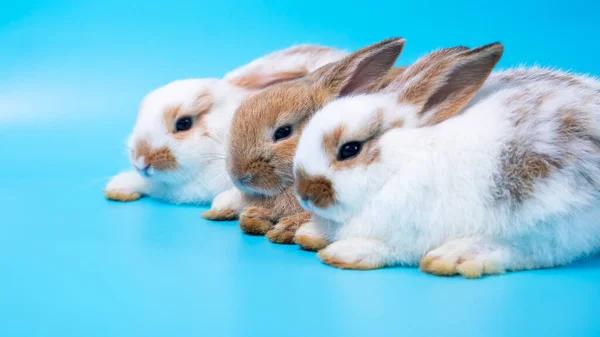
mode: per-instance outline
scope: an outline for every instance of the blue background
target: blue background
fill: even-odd
[[[391,36],[404,36],[408,42],[399,63],[406,65],[433,48],[460,45],[474,46],[500,40],[506,51],[499,67],[533,63],[600,75],[598,34],[600,4],[596,1],[423,1],[406,2],[292,1],[12,1],[0,0],[0,336],[302,336],[431,335],[462,336],[600,336],[600,260],[596,258],[558,269],[518,273],[472,281],[455,278],[438,278],[401,268],[369,272],[340,271],[320,264],[314,255],[291,246],[270,245],[262,238],[242,236],[235,223],[208,223],[198,217],[203,208],[166,205],[149,199],[124,205],[103,200],[101,190],[109,176],[128,166],[123,143],[134,121],[137,106],[143,94],[174,79],[190,77],[216,77],[260,55],[296,43],[311,42],[352,50]]]

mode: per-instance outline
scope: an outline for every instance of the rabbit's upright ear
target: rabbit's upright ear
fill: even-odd
[[[484,46],[467,50],[460,50],[464,47],[447,49],[452,52],[444,53],[439,52],[435,53],[447,55],[440,59],[430,59],[434,62],[416,62],[414,67],[421,65],[416,72],[412,65],[404,73],[398,99],[399,103],[405,103],[417,106],[417,113],[424,121],[423,125],[434,125],[446,120],[461,111],[470,101],[484,83],[503,54],[503,46],[499,42]]]
[[[315,86],[320,90],[324,91],[328,96],[340,97],[352,94],[368,93],[376,90],[380,88],[387,73],[393,66],[404,47],[405,40],[401,38],[390,38],[359,50],[351,54],[334,64],[330,65],[318,70],[311,76]]]

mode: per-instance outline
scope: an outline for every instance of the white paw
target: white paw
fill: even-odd
[[[241,192],[237,188],[233,187],[233,188],[222,192],[217,195],[214,199],[211,206],[211,210],[232,210],[236,212],[236,213],[240,213],[245,206],[244,200]]]
[[[326,247],[329,243],[325,234],[322,228],[315,223],[311,221],[304,224],[296,231],[294,238],[294,243],[298,244],[302,248],[306,250],[313,251],[317,251],[322,249]]]
[[[506,270],[511,258],[510,251],[503,247],[487,241],[479,239],[466,238],[451,241],[427,253],[421,261],[420,267],[423,272],[441,276],[449,276],[459,274],[467,278],[477,278],[483,275],[492,275],[504,273]]]
[[[376,269],[386,266],[387,258],[389,254],[387,247],[380,242],[374,240],[357,238],[335,241],[317,254],[325,264],[344,269],[357,269],[361,270]]]
[[[133,201],[139,199],[143,196],[146,182],[140,175],[132,171],[126,171],[128,172],[123,172],[113,177],[104,189],[104,194],[107,199],[119,201]]]

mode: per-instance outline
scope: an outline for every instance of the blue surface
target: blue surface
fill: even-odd
[[[404,35],[408,43],[399,63],[408,63],[437,46],[472,45],[501,40],[507,48],[501,66],[536,63],[600,75],[600,45],[593,40],[600,29],[598,2],[588,1],[547,1],[459,2],[432,1],[363,3],[308,1],[301,2],[257,1],[215,2],[96,1],[0,1],[0,305],[0,337],[43,336],[401,336],[600,336],[600,259],[596,258],[558,269],[518,273],[472,281],[455,278],[438,278],[401,268],[367,272],[340,271],[320,264],[315,255],[290,246],[271,245],[262,238],[241,235],[235,223],[209,223],[198,217],[203,208],[174,206],[148,200],[127,204],[106,202],[100,192],[108,177],[128,165],[123,142],[132,125],[140,97],[149,90],[176,78],[218,76],[258,55],[299,42],[316,42],[352,50],[389,36]]]

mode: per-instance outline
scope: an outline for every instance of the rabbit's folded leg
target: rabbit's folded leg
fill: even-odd
[[[299,245],[302,249],[310,251],[318,251],[328,246],[329,242],[326,236],[324,229],[316,222],[311,221],[302,225],[296,232],[294,238],[294,242]]]
[[[294,236],[297,230],[304,224],[308,222],[311,218],[311,214],[308,212],[301,212],[296,214],[289,216],[281,218],[277,224],[272,229],[267,232],[266,236],[270,241],[274,243],[287,244],[294,244]]]
[[[334,242],[318,253],[319,258],[326,264],[343,269],[348,269],[365,270],[382,268],[386,266],[391,259],[391,252],[385,244],[377,240],[362,238],[351,238]]]
[[[274,225],[272,221],[273,217],[270,210],[266,208],[257,206],[252,206],[245,209],[241,214],[239,223],[240,227],[244,233],[254,235],[265,235]]]
[[[104,190],[104,194],[107,199],[117,201],[126,202],[138,200],[146,193],[147,187],[147,181],[137,173],[133,171],[126,171],[114,176],[107,185]]]
[[[424,256],[420,264],[420,269],[424,272],[440,276],[450,276],[458,274],[466,278],[477,278],[483,275],[494,275],[503,273],[508,270],[531,269],[532,264],[526,263],[524,259],[519,258],[520,255],[514,247],[508,245],[504,245],[494,240],[482,238],[462,238],[450,241],[438,248],[431,251]]]
[[[234,187],[218,194],[215,198],[211,206],[211,209],[203,213],[201,216],[206,219],[216,221],[225,221],[237,219],[245,203],[242,194],[238,189]]]

